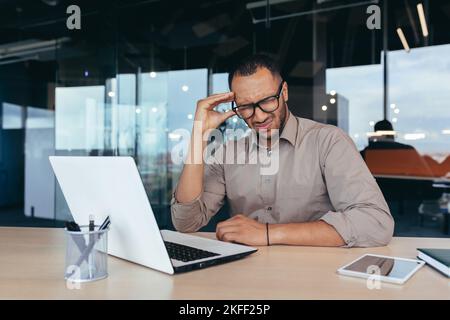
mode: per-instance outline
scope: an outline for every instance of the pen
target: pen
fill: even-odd
[[[99,228],[99,230],[102,230],[108,227],[110,223],[110,218],[108,215],[106,218]]]
[[[66,221],[65,223],[65,227],[66,227],[68,231],[77,231],[77,232],[81,231],[80,227],[79,226],[76,222],[72,221]]]
[[[88,256],[88,264],[89,272],[89,276],[92,280],[93,276],[93,271],[94,267],[93,262],[94,264],[94,258],[93,256],[94,252],[91,253],[91,249]],[[91,232],[95,231],[95,223],[94,219],[95,219],[94,215],[90,215],[89,218],[89,232]],[[95,243],[95,238],[91,233],[89,236],[89,247],[91,247],[92,248]]]
[[[94,215],[90,215],[89,218],[89,231],[93,231],[95,230],[95,226]]]
[[[72,239],[75,243],[77,246],[80,253],[81,254],[86,248],[87,247],[85,241],[77,235],[71,234]],[[67,231],[72,232],[81,232],[81,230],[79,226],[76,222],[72,221],[66,221],[65,224]]]

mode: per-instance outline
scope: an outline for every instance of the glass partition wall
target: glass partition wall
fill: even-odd
[[[450,72],[450,1],[441,0],[367,1],[314,0],[240,1],[235,0],[186,2],[172,1],[79,1],[81,29],[69,29],[66,23],[68,2],[61,0],[52,5],[38,1],[8,1],[0,4],[0,102],[1,109],[0,160],[0,225],[61,226],[63,221],[70,218],[70,213],[46,159],[47,155],[132,156],[135,160],[161,228],[171,228],[169,204],[182,168],[172,155],[175,146],[187,146],[183,132],[190,132],[197,101],[209,94],[228,91],[228,70],[237,60],[254,53],[266,53],[278,59],[289,88],[289,108],[295,115],[338,126],[350,135],[380,186],[396,220],[396,235],[427,236],[448,236],[448,218],[441,209],[445,189],[438,188],[450,171],[450,117],[448,84]],[[221,128],[248,129],[242,120],[232,116]],[[388,141],[397,143],[389,150],[373,148]],[[376,131],[381,120],[388,120],[392,126]],[[227,110],[231,105],[223,104],[217,110]],[[207,229],[214,230],[215,219]]]

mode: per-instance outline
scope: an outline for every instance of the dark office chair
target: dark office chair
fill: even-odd
[[[436,200],[423,200],[419,207],[419,227],[423,227],[427,218],[433,221],[438,223],[441,227],[444,234],[449,235],[449,215],[445,213],[441,212],[439,203],[438,199]]]
[[[434,173],[430,168],[425,159],[414,149],[378,149],[370,150],[370,149],[365,152],[365,160],[372,174],[377,175],[407,176],[428,177],[434,177]]]
[[[438,200],[442,194],[442,190],[437,189],[433,187],[433,178],[440,177],[443,171],[439,164],[430,157],[426,156],[422,157],[415,149],[397,149],[393,150],[383,149],[367,150],[365,154],[365,159],[370,170],[374,174],[379,185],[387,202],[393,204],[398,204],[398,215],[404,215],[407,203],[409,208],[414,208],[416,214],[418,214],[419,226],[423,227],[425,220],[428,219],[445,225],[445,220],[439,210]]]

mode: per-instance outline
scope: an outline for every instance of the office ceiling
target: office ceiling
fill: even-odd
[[[379,63],[383,40],[382,31],[369,31],[365,26],[367,15],[365,11],[366,5],[320,13],[316,17],[319,27],[313,28],[313,15],[309,14],[271,22],[269,29],[264,22],[255,25],[251,19],[264,19],[266,14],[264,2],[258,7],[258,1],[220,0],[205,1],[137,0],[96,1],[88,0],[77,1],[57,0],[0,0],[0,45],[15,46],[22,41],[45,41],[59,39],[69,39],[57,43],[58,52],[49,51],[30,56],[32,61],[45,63],[57,59],[69,59],[76,67],[77,59],[86,61],[99,54],[106,73],[110,72],[106,64],[117,65],[121,72],[135,72],[136,68],[149,69],[177,69],[203,67],[207,66],[216,71],[225,71],[234,61],[255,51],[271,52],[280,58],[286,73],[295,75],[299,64],[312,66],[313,60],[325,60],[327,65],[333,67],[362,64]],[[389,6],[389,26],[388,39],[389,49],[394,50],[402,48],[394,28],[401,26],[413,47],[426,45],[420,33],[418,20],[413,26],[408,15],[408,10],[415,15],[416,0],[391,0]],[[450,17],[450,0],[432,0],[426,7],[429,13],[430,44],[450,43],[449,21]],[[275,4],[271,6],[271,16],[277,16],[357,4],[366,1],[322,0],[270,0]],[[73,3],[78,4],[82,12],[82,30],[70,32],[66,27],[66,7]],[[315,48],[313,31],[318,42]],[[247,9],[249,3],[257,8]]]

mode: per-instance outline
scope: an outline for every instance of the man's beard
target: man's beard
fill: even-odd
[[[258,140],[259,142],[261,138],[265,140],[269,146],[272,144],[272,137],[273,131],[271,130],[278,130],[278,131],[277,135],[276,133],[274,139],[278,140],[279,139],[287,121],[287,114],[288,116],[287,108],[287,104],[283,101],[282,105],[280,107],[282,108],[280,114],[280,124],[278,129],[270,129],[270,134],[266,134],[269,132],[267,131],[266,130],[264,134],[262,134],[257,130],[253,130],[256,134]]]

